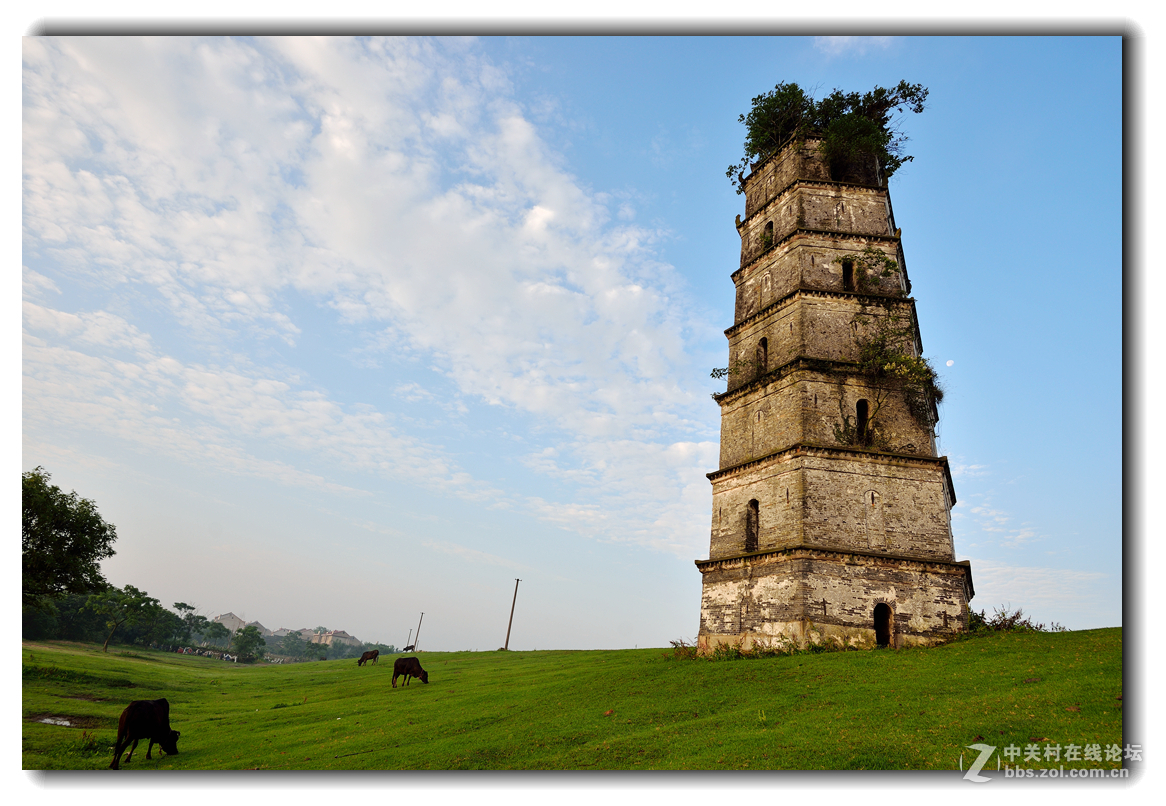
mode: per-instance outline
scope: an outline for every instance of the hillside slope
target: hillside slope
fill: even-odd
[[[135,648],[112,648],[108,655],[91,645],[26,642],[23,647],[23,769],[99,769],[110,764],[119,713],[131,699],[168,698],[173,727],[181,732],[178,755],[146,757],[141,745],[128,768],[158,769],[954,769],[975,756],[965,745],[1122,743],[1122,630],[1117,628],[1055,634],[994,634],[931,649],[865,651],[718,662],[674,659],[664,650],[421,653],[431,683],[391,686],[392,657],[362,668],[351,660],[250,667]],[[1120,762],[1065,762],[1065,767],[1118,767]],[[46,723],[44,719],[69,721],[70,727]]]

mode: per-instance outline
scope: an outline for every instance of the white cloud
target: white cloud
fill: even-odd
[[[532,507],[540,516],[605,539],[629,539],[691,555],[707,538],[707,470],[715,466],[708,401],[685,351],[685,334],[695,326],[676,273],[653,257],[661,233],[633,225],[627,202],[583,190],[510,97],[508,78],[467,44],[415,39],[82,39],[25,40],[24,214],[26,257],[25,401],[28,427],[93,429],[230,472],[266,474],[290,484],[328,487],[327,472],[305,458],[320,456],[377,475],[420,466],[418,483],[443,484],[465,498]],[[448,448],[405,432],[388,409],[366,410],[297,380],[294,369],[266,365],[259,348],[270,340],[295,348],[306,333],[296,305],[333,310],[352,333],[345,349],[360,367],[419,360],[439,371],[459,394],[447,409],[465,412],[464,399],[502,406],[561,436],[563,453],[531,468],[576,484],[576,502],[546,502],[466,476]],[[103,289],[88,311],[53,310],[32,301],[65,284]],[[412,380],[396,385],[395,394],[416,404],[432,393]],[[125,313],[166,311],[164,327]]]
[[[313,464],[328,463],[436,487],[452,484],[468,495],[480,496],[482,485],[455,479],[458,467],[441,449],[395,431],[382,413],[358,409],[348,410],[319,391],[299,387],[292,381],[206,365],[189,365],[149,350],[143,340],[105,339],[106,332],[119,329],[87,326],[119,320],[104,313],[71,316],[26,303],[23,392],[25,426],[56,432],[100,432],[147,452],[214,471],[271,478],[295,486],[308,486],[347,494],[362,493],[274,457],[285,450],[313,459]],[[75,340],[98,348],[90,352],[49,344],[32,331],[48,331],[53,336],[70,329],[77,332]],[[134,355],[121,358],[99,354],[109,346],[134,348]],[[86,338],[93,331],[102,338]]]
[[[963,478],[984,476],[991,475],[987,465],[971,464],[967,464],[958,459],[951,461],[950,467],[953,478]]]
[[[831,57],[845,54],[849,55],[862,56],[873,50],[885,50],[890,46],[895,38],[888,36],[816,36],[813,41],[816,49]]]
[[[32,270],[26,266],[22,266],[22,291],[24,299],[42,299],[48,291],[59,295],[61,289],[49,278]]]

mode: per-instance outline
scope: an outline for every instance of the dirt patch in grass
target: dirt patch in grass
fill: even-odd
[[[105,718],[89,716],[81,716],[66,714],[42,713],[26,715],[25,720],[31,722],[37,722],[65,727],[89,729],[109,727],[110,720]]]

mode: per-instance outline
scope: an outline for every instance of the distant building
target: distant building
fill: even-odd
[[[263,637],[281,639],[288,635],[296,635],[306,642],[328,645],[335,643],[357,646],[362,646],[362,641],[342,630],[335,630],[317,633],[313,629],[307,628],[296,630],[281,627],[273,632],[257,621],[246,623],[233,613],[227,613],[215,617],[214,621],[221,624],[233,633],[247,626],[255,627]]]
[[[312,643],[318,643],[328,645],[336,643],[354,646],[362,646],[361,641],[342,630],[333,630],[322,633],[313,634],[309,641]]]
[[[221,624],[233,634],[246,625],[244,621],[233,613],[229,612],[215,617],[213,621]]]

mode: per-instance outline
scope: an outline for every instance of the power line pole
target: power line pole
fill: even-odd
[[[405,645],[403,646],[407,647],[410,646],[411,636],[412,632],[412,628],[410,628],[409,631],[409,636]]]
[[[508,646],[512,623],[516,600],[518,585],[521,580],[516,578],[516,583],[514,595],[512,602],[512,608],[510,616],[504,650],[508,650]]]
[[[414,651],[417,651],[417,646],[419,643],[419,638],[421,626],[421,622],[423,619],[424,614],[422,611],[421,616],[417,630],[418,635],[418,639],[415,639],[413,643]]]

